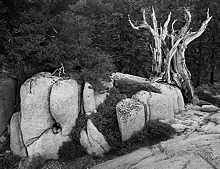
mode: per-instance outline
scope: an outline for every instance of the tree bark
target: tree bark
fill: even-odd
[[[122,87],[123,85],[125,89],[126,87],[127,86],[131,86],[139,88],[143,88],[148,91],[156,92],[157,93],[161,93],[159,89],[152,85],[152,83],[145,78],[140,77],[132,75],[120,73],[116,72],[118,73],[113,73],[111,78],[112,78],[114,82],[114,86],[118,87],[119,88],[124,88]]]
[[[171,13],[169,14],[167,19],[163,27],[158,27],[158,25],[155,14],[153,7],[152,12],[151,18],[153,23],[153,28],[147,23],[145,14],[145,10],[142,11],[143,17],[143,22],[140,26],[135,26],[131,21],[129,16],[129,21],[133,29],[139,30],[140,28],[144,28],[150,31],[154,38],[154,48],[152,49],[153,53],[153,62],[152,69],[154,74],[154,71],[157,77],[162,75],[162,80],[169,84],[178,84],[177,86],[182,88],[185,92],[185,97],[192,102],[195,98],[193,86],[191,82],[191,75],[186,65],[185,60],[185,51],[189,43],[197,38],[202,35],[206,28],[212,17],[209,14],[209,9],[207,12],[207,18],[202,24],[198,31],[194,32],[191,32],[189,27],[191,22],[191,15],[189,10],[185,9],[185,24],[179,31],[175,31],[174,26],[177,20],[174,20],[172,24],[172,31],[170,35],[168,33],[168,26],[171,17]],[[167,34],[172,46],[169,50],[166,45],[166,41]],[[165,55],[162,57],[162,47],[165,48],[163,51]],[[165,70],[161,69],[165,66]],[[161,78],[158,79],[161,80]]]

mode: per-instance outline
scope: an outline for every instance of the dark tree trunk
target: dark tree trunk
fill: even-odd
[[[214,79],[215,65],[215,49],[213,49],[212,52],[211,59],[210,57],[211,62],[210,67],[211,65],[211,69],[209,82],[212,84],[214,84]]]

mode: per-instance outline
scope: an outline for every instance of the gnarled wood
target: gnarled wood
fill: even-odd
[[[169,84],[175,84],[180,87],[185,91],[185,97],[190,100],[194,99],[194,92],[193,87],[191,83],[191,75],[186,65],[185,60],[185,51],[188,44],[197,38],[202,35],[206,28],[212,17],[209,14],[209,9],[207,12],[207,18],[202,24],[199,30],[195,32],[190,32],[190,25],[192,18],[190,11],[187,9],[185,9],[185,25],[178,31],[174,30],[174,25],[178,20],[174,20],[172,23],[172,29],[170,35],[168,29],[171,18],[171,12],[168,16],[163,26],[158,28],[157,20],[155,14],[154,8],[152,8],[152,12],[151,17],[153,24],[153,28],[147,23],[145,14],[145,10],[142,11],[143,17],[143,22],[140,26],[135,26],[131,21],[129,16],[129,22],[134,29],[139,30],[140,28],[144,28],[150,31],[154,38],[154,47],[151,49],[153,53],[153,63],[152,67],[153,73],[157,76],[161,76],[163,77],[158,79],[162,80],[161,79]],[[166,44],[170,42],[172,47],[169,49]]]
[[[194,99],[195,98],[193,84],[192,86],[191,79],[191,75],[186,65],[185,60],[185,52],[188,45],[191,42],[197,38],[202,35],[202,34],[205,30],[212,17],[209,14],[209,9],[207,12],[207,17],[205,21],[202,24],[200,28],[197,32],[191,32],[190,33],[189,28],[191,21],[191,15],[189,11],[188,10],[184,10],[186,11],[186,23],[184,27],[181,30],[179,35],[176,35],[174,39],[178,39],[178,37],[183,37],[182,41],[179,44],[173,61],[175,69],[175,73],[176,73],[180,74],[182,82],[182,88],[183,88],[185,92],[185,97],[187,94],[187,98],[190,100]]]
[[[125,90],[131,87],[132,85],[132,88],[138,88],[145,89],[147,91],[151,91],[157,93],[161,93],[159,89],[154,86],[153,85],[152,83],[145,78],[140,77],[132,75],[120,73],[118,71],[117,73],[113,73],[111,78],[112,78],[114,82],[114,86],[123,90]]]

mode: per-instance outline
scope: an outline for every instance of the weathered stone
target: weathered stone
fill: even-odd
[[[186,107],[186,110],[193,110],[200,111],[201,107],[197,105],[189,104],[188,104],[184,107]]]
[[[206,124],[201,127],[201,131],[206,132],[207,132],[211,129],[216,126],[216,124],[212,122],[210,122]]]
[[[40,136],[43,132],[52,126],[54,122],[49,110],[49,98],[51,87],[59,78],[54,76],[53,76],[49,73],[42,72],[33,76],[33,77],[25,81],[25,82],[21,87],[20,91],[21,103],[21,129],[25,146],[27,146],[36,140],[36,138]]]
[[[203,105],[200,109],[200,111],[209,112],[215,112],[220,111],[220,108],[213,105]]]
[[[147,107],[148,113],[149,115],[147,120],[151,119],[149,120],[162,119],[167,119],[171,120],[174,119],[174,115],[173,102],[172,104],[173,99],[167,96],[167,95],[150,92],[144,91],[139,91],[139,92],[132,96],[132,98],[142,103]]]
[[[59,123],[62,129],[62,135],[69,135],[69,134],[74,126],[80,110],[80,103],[79,105],[80,97],[80,87],[76,81],[72,79],[67,79],[69,80],[60,80],[55,83],[52,87],[50,97],[50,110],[53,117],[57,123]]]
[[[139,76],[129,75],[131,74],[125,74],[118,72],[114,73],[113,72],[111,77],[112,79],[118,81],[116,80],[127,79],[132,80],[137,82],[142,83],[148,82],[147,79]]]
[[[103,135],[99,132],[90,119],[87,122],[87,131],[86,131],[83,129],[80,134],[80,141],[81,145],[85,148],[88,153],[88,154],[102,157],[104,153],[109,151],[110,150],[110,146],[109,145],[106,141]]]
[[[21,157],[23,157],[27,156],[26,149],[26,147],[24,145],[21,131],[20,124],[21,113],[19,112],[15,112],[17,113],[14,113],[11,119],[10,124],[10,149],[12,150],[13,154],[17,155]]]
[[[207,117],[206,120],[213,122],[217,124],[220,124],[220,113],[218,113],[220,112],[216,113],[212,115]]]
[[[87,81],[84,86],[83,93],[83,102],[84,108],[86,115],[91,115],[92,113],[96,113],[96,106],[95,97],[94,90],[91,85],[91,83],[90,85]]]
[[[16,82],[14,79],[6,77],[0,77],[0,134],[5,130],[12,115],[14,113],[16,93]]]
[[[171,127],[173,127],[176,131],[177,132],[179,133],[184,131],[184,130],[188,128],[188,127],[182,124],[172,124]]]
[[[206,105],[210,105],[212,104],[204,100],[199,99],[197,105],[200,106]]]
[[[219,147],[220,149],[220,139],[219,134],[210,134],[206,135],[190,135],[189,137],[181,136],[176,137],[167,141],[162,142],[158,145],[154,145],[151,149],[145,147],[120,157],[105,162],[92,167],[92,169],[123,169],[127,168],[132,169],[160,169],[158,168],[167,169],[181,169],[185,168],[190,169],[207,169],[220,168],[219,158],[220,154]]]
[[[133,99],[125,99],[121,101],[116,105],[116,110],[119,127],[121,133],[122,139],[122,141],[124,141],[128,140],[131,136],[139,131],[141,131],[145,125],[145,109],[143,104]]]
[[[155,83],[153,85],[158,88],[159,88],[162,93],[166,95],[172,99],[173,109],[173,110],[175,114],[180,112],[184,110],[185,108],[185,106],[183,96],[181,92],[178,88],[167,84]]]
[[[60,133],[56,134],[53,133],[52,129],[48,129],[39,137],[36,138],[36,139],[31,145],[27,146],[28,156],[30,157],[38,155],[42,157],[44,159],[57,159],[59,158],[58,154],[59,150],[62,146],[64,142],[66,142],[70,141],[70,137],[68,136],[63,136],[60,131]]]
[[[215,123],[211,122],[209,122],[209,123],[201,127],[201,131],[202,131],[209,134],[220,134],[220,125],[216,125]]]

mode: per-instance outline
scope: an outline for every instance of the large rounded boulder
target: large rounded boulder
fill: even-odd
[[[50,111],[53,117],[57,123],[61,126],[62,126],[62,135],[68,135],[71,131],[76,122],[80,109],[80,85],[75,80],[71,79],[67,79],[63,80],[60,80],[55,83],[52,87],[50,95]]]
[[[27,146],[31,144],[46,130],[52,126],[54,122],[50,112],[49,105],[49,97],[52,85],[60,78],[51,75],[50,73],[43,72],[38,74],[37,74],[25,81],[20,90],[21,104],[21,130],[23,134],[23,138],[25,146]]]
[[[170,98],[171,98],[172,102],[171,102],[173,105],[173,110],[175,114],[180,112],[184,110],[185,108],[184,99],[180,89],[174,86],[169,85],[167,84],[157,83],[153,83],[153,87],[154,86],[159,89],[160,89],[161,93],[165,95]]]
[[[20,93],[21,97],[21,120],[20,122],[22,137],[25,146],[27,150],[28,157],[40,156],[44,159],[59,159],[59,151],[65,142],[71,141],[70,134],[72,129],[76,123],[80,109],[80,87],[76,81],[72,79],[65,79],[55,76],[54,76],[49,73],[44,72],[35,75],[26,81],[21,87]]]
[[[151,92],[145,91],[140,91],[131,97],[134,99],[142,103],[146,106],[147,112],[147,116],[146,120],[151,120],[164,119],[169,120],[174,119],[174,113],[173,98],[163,94]]]

